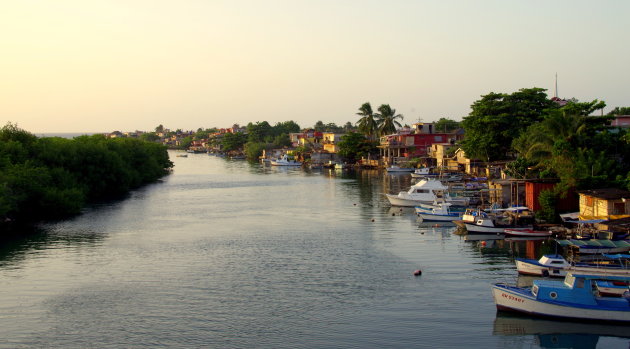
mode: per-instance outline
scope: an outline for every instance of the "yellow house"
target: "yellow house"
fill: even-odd
[[[602,219],[609,220],[630,217],[630,191],[613,188],[607,188],[603,189],[598,189],[579,191],[580,220]]]
[[[322,141],[323,145],[323,149],[331,153],[337,153],[339,149],[338,145],[337,144],[341,139],[341,137],[345,134],[328,133],[324,132]]]

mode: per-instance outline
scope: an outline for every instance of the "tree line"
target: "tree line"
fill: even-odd
[[[0,129],[0,224],[11,222],[32,222],[62,218],[78,214],[87,203],[120,197],[133,189],[154,181],[169,173],[173,165],[168,156],[167,149],[163,145],[132,138],[107,138],[102,135],[84,136],[68,139],[58,137],[40,138],[12,124],[8,124]]]

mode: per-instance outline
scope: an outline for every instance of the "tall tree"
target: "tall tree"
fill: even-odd
[[[359,112],[356,114],[360,116],[360,118],[357,123],[358,128],[359,132],[365,135],[369,140],[373,140],[377,133],[377,128],[378,126],[370,103],[366,102],[359,108]]]
[[[560,107],[559,105],[547,98],[546,90],[541,88],[521,89],[511,94],[497,93],[489,93],[473,103],[470,114],[464,118],[461,124],[466,131],[466,139],[462,142],[462,147],[468,156],[482,159],[486,161],[492,161],[509,158],[511,150],[512,141],[516,138],[530,125],[541,120],[547,109]]]
[[[401,123],[397,120],[403,120],[403,115],[399,114],[396,114],[396,110],[392,108],[387,104],[382,104],[378,109],[379,113],[376,114],[377,121],[378,127],[378,134],[381,136],[395,133],[398,127],[402,127]]]
[[[438,132],[443,132],[445,133],[453,131],[460,127],[460,123],[456,121],[449,118],[446,118],[442,117],[437,122],[436,121],[434,126],[437,133]]]

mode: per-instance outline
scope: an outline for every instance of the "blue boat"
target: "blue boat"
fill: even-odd
[[[435,203],[432,205],[424,205],[416,206],[415,209],[417,215],[422,218],[423,221],[431,221],[452,222],[456,220],[460,220],[464,212],[452,207],[451,203]]]
[[[598,281],[610,281],[627,284],[630,280],[629,276],[613,276],[578,274],[568,273],[564,281],[544,280],[534,280],[532,288],[524,288],[500,284],[496,284],[492,286],[493,297],[498,310],[525,313],[534,316],[550,317],[564,319],[592,320],[622,322],[630,322],[630,290],[626,290],[622,295],[601,294],[598,290]]]

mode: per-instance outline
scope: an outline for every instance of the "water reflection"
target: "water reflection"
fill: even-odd
[[[594,323],[573,322],[541,319],[526,317],[511,313],[498,312],[493,327],[493,335],[498,336],[523,336],[534,335],[541,348],[595,348],[602,337],[618,337],[612,339],[613,342],[620,345],[624,343],[628,344],[626,339],[630,337],[630,331],[627,326],[619,325],[605,325]]]

